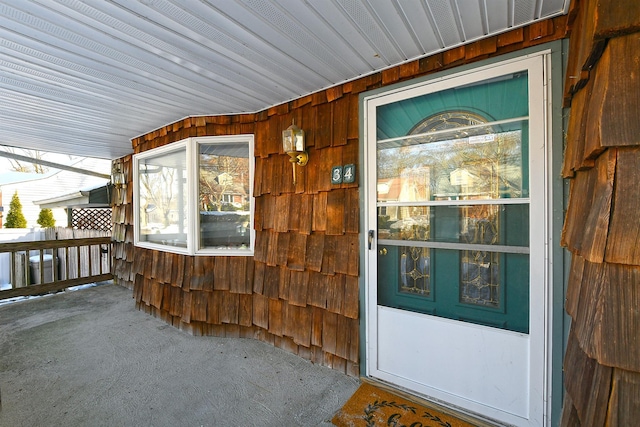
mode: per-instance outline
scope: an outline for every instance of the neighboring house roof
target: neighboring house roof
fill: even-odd
[[[49,208],[49,209],[58,208],[101,207],[109,207],[110,186],[107,184],[99,184],[76,191],[70,193],[33,201],[33,203],[37,205],[42,209]]]

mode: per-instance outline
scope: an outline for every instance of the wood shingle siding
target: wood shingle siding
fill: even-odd
[[[618,426],[637,425],[640,414],[640,287],[640,158],[640,18],[640,3],[634,0],[616,1],[581,0],[573,3],[573,17],[564,102],[570,107],[563,175],[571,180],[569,202],[561,243],[573,253],[567,291],[566,309],[572,320],[564,363],[566,392],[561,425],[566,426]]]
[[[237,134],[255,134],[255,252],[253,257],[197,257],[160,252],[133,246],[132,184],[113,203],[115,253],[114,268],[118,283],[132,289],[137,306],[142,310],[195,335],[210,335],[255,338],[319,363],[357,377],[360,369],[359,257],[360,243],[359,182],[331,185],[331,167],[353,163],[359,172],[359,93],[489,57],[566,37],[567,17],[559,17],[405,64],[282,104],[257,113],[215,117],[189,117],[132,140],[134,152],[139,153],[190,137]],[[288,156],[282,152],[281,132],[294,121],[305,132],[309,155],[309,165],[296,168],[298,182],[294,185]],[[132,162],[130,156],[122,159],[130,183]]]

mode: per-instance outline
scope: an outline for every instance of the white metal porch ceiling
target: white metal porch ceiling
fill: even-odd
[[[83,0],[0,0],[0,145],[111,159],[131,153],[130,139],[187,116],[254,112],[417,58],[567,12],[568,0]]]

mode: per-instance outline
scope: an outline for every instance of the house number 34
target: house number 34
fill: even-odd
[[[342,166],[336,166],[332,167],[331,176],[331,184],[351,183],[355,182],[355,164],[349,164]]]

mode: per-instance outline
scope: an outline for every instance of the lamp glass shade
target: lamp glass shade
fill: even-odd
[[[283,131],[283,150],[288,153],[289,152],[294,151],[295,147],[294,140],[294,134],[292,130],[291,129],[287,129]]]
[[[121,185],[124,184],[124,174],[121,172],[115,172],[113,176],[113,183],[117,185]]]
[[[300,152],[305,150],[305,140],[304,142],[305,136],[304,132],[302,129],[298,129],[296,133],[295,134],[295,143],[296,151]]]
[[[120,165],[115,165],[112,169],[112,183],[115,185],[123,185],[125,181],[125,177]]]
[[[290,127],[283,131],[283,150],[288,153],[293,152],[299,152],[304,151],[305,147],[304,138],[304,131],[296,126],[292,124]]]

